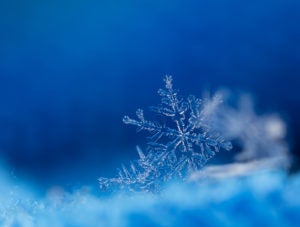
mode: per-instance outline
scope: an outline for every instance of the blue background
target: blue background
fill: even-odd
[[[145,108],[160,102],[156,92],[162,85],[162,79],[165,74],[173,74],[175,86],[185,95],[192,94],[201,95],[205,89],[213,90],[223,87],[252,93],[257,101],[258,109],[264,111],[279,111],[288,122],[290,133],[289,138],[294,154],[300,155],[299,137],[300,133],[300,97],[299,93],[300,77],[300,3],[296,0],[254,0],[250,1],[228,0],[189,0],[154,0],[140,1],[110,0],[94,1],[88,0],[16,1],[1,0],[0,5],[0,148],[1,156],[9,163],[14,173],[21,178],[25,176],[45,187],[55,184],[72,189],[75,185],[90,184],[97,186],[97,178],[101,176],[110,176],[121,163],[136,158],[135,145],[144,143],[143,135],[136,135],[134,128],[122,124],[121,118],[126,114],[133,115],[136,109],[140,107]]]

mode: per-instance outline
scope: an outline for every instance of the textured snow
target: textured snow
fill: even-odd
[[[300,221],[300,200],[298,195],[300,184],[300,175],[287,176],[284,171],[274,170],[250,171],[247,175],[233,176],[229,175],[222,178],[211,177],[183,184],[174,182],[166,187],[163,193],[156,195],[145,193],[137,193],[131,196],[119,194],[112,195],[108,197],[100,198],[91,194],[87,191],[82,190],[71,194],[58,189],[52,189],[45,198],[40,198],[33,194],[33,190],[14,185],[6,175],[1,173],[0,226],[59,226],[168,226],[276,226],[297,226]],[[230,166],[223,170],[224,175]]]

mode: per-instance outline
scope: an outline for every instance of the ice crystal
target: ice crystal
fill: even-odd
[[[137,191],[141,190],[155,192],[160,190],[162,183],[177,178],[185,179],[188,175],[204,166],[215,154],[221,150],[230,150],[232,147],[231,143],[225,140],[217,130],[213,130],[210,126],[210,116],[215,109],[221,104],[222,100],[220,96],[216,95],[210,99],[202,100],[191,95],[186,100],[179,97],[177,90],[173,88],[172,77],[167,75],[164,80],[165,82],[165,89],[159,89],[158,93],[161,98],[161,105],[149,108],[161,117],[162,121],[151,121],[145,119],[143,110],[139,109],[136,112],[137,119],[133,119],[127,116],[122,119],[124,123],[136,126],[139,131],[148,131],[150,135],[146,154],[138,147],[139,159],[131,163],[130,168],[122,167],[116,178],[99,178],[100,188],[105,189],[112,189],[117,188],[132,191]]]
[[[212,127],[217,128],[222,128],[223,136],[228,139],[236,141],[239,147],[241,147],[241,152],[236,155],[236,160],[242,162],[249,162],[247,161],[275,158],[280,160],[280,165],[285,166],[289,165],[289,157],[288,153],[289,149],[285,140],[287,129],[285,122],[276,114],[265,114],[261,115],[257,114],[254,108],[252,99],[247,95],[242,95],[239,100],[236,108],[228,105],[223,105],[220,111],[216,112],[211,123]]]

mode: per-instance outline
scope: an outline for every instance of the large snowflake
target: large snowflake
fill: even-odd
[[[210,117],[222,102],[221,97],[217,95],[209,99],[203,100],[199,99],[194,96],[190,96],[185,100],[178,97],[178,91],[173,88],[172,79],[171,75],[164,78],[165,84],[165,89],[161,89],[157,92],[161,97],[161,105],[150,108],[161,117],[160,121],[150,121],[145,119],[143,110],[139,109],[136,111],[137,119],[133,119],[127,116],[123,118],[123,123],[137,126],[138,131],[144,130],[149,132],[150,135],[146,154],[138,147],[139,160],[134,161],[129,169],[123,166],[116,178],[100,178],[100,187],[111,189],[115,187],[122,189],[134,190],[159,191],[163,183],[175,178],[184,178],[191,173],[199,169],[203,166],[218,152],[222,149],[229,151],[232,147],[231,143],[227,141],[216,131],[210,127]]]

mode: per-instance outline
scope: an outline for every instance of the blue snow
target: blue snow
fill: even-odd
[[[164,192],[158,195],[139,193],[132,195],[116,194],[105,197],[94,196],[87,190],[83,189],[73,193],[68,193],[56,188],[51,189],[47,195],[41,198],[34,194],[32,188],[22,188],[11,181],[3,171],[1,175],[0,220],[0,226],[112,226],[223,226],[298,226],[300,219],[300,200],[299,196],[300,174],[288,176],[286,172],[278,170],[258,171],[243,176],[229,177],[221,179],[210,178],[185,184],[178,184],[174,183],[167,186]]]

